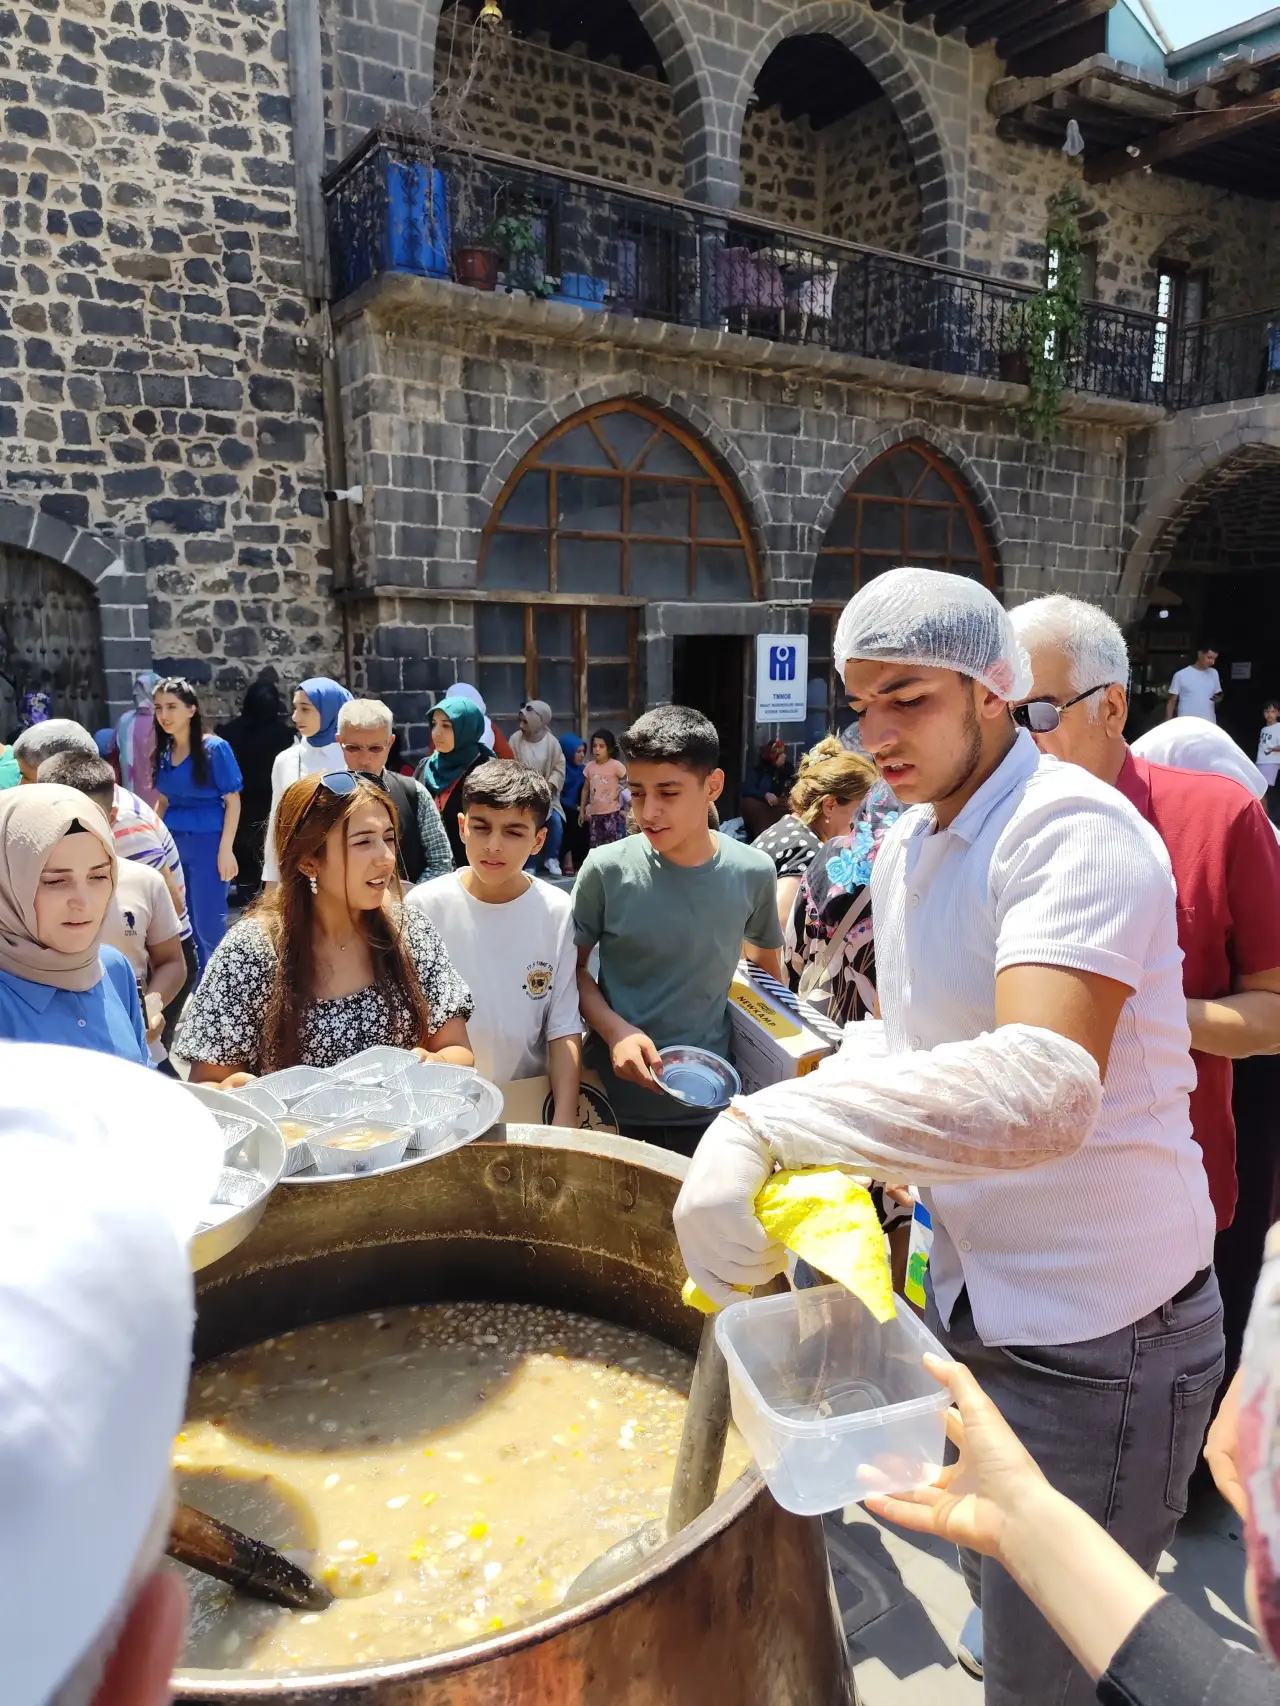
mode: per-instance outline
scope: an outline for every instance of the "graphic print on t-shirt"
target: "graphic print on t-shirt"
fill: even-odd
[[[526,994],[535,1001],[545,1000],[551,992],[553,983],[553,967],[549,962],[540,960],[532,962],[527,968],[523,985]]]

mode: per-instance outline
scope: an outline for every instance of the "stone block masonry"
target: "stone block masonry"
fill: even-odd
[[[0,10],[0,499],[102,540],[149,598],[151,653],[157,667],[186,673],[200,688],[214,717],[232,709],[245,683],[270,664],[283,680],[337,668],[338,633],[326,560],[317,350],[299,275],[282,0],[232,0],[216,5],[164,4],[149,0],[35,0]]]

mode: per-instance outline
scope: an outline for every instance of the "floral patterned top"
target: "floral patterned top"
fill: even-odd
[[[834,838],[819,849],[803,878],[786,931],[784,962],[789,986],[797,991],[806,965],[824,960],[833,936],[871,878],[872,866],[884,835],[901,814],[896,798],[885,783],[876,783],[861,806],[850,836]],[[847,934],[824,984],[827,1017],[841,1025],[870,1014],[870,1004],[865,998],[866,986],[874,983],[874,948],[871,913],[868,905]]]
[[[235,925],[221,941],[187,1005],[174,1042],[174,1052],[189,1061],[259,1070],[262,1032],[277,959],[263,925],[251,917]],[[341,997],[312,1003],[301,1024],[302,1049],[298,1060],[281,1063],[328,1067],[379,1043],[409,1048],[420,1044],[413,1015],[403,998],[385,986],[375,983]],[[427,1000],[433,1033],[452,1017],[469,1018],[474,1008],[470,991],[453,968],[437,932],[423,913],[406,907],[400,915],[404,938]]]

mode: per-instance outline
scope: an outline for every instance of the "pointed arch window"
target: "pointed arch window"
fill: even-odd
[[[841,608],[863,584],[889,569],[909,563],[972,577],[996,591],[996,562],[974,502],[956,470],[924,440],[909,440],[877,457],[853,482],[832,519],[815,564],[810,625],[810,676],[812,696],[817,700],[819,680],[830,684],[827,702],[829,717],[841,724],[848,721],[843,692],[833,678],[833,630]]]
[[[659,600],[744,601],[759,595],[759,577],[751,537],[735,490],[696,439],[651,408],[630,400],[597,405],[562,423],[522,460],[499,499],[484,532],[479,568],[479,587],[494,594],[552,595],[642,603]]]

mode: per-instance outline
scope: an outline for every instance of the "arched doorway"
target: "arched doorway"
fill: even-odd
[[[1130,646],[1133,667],[1131,731],[1138,734],[1164,717],[1170,677],[1193,658],[1198,645],[1210,644],[1220,653],[1217,665],[1224,694],[1217,719],[1251,756],[1256,747],[1263,703],[1280,695],[1280,524],[1280,444],[1254,443],[1232,452],[1195,480],[1171,509],[1152,546]]]
[[[625,727],[639,708],[642,687],[637,674],[638,615],[646,604],[740,602],[759,597],[761,576],[739,494],[696,437],[642,402],[615,399],[574,415],[555,428],[518,464],[495,505],[481,543],[477,586],[486,597],[476,608],[477,682],[495,719],[510,719],[531,696],[548,701],[561,728]],[[740,674],[736,720],[742,717]],[[726,742],[735,736],[718,722]]]
[[[848,489],[833,517],[816,558],[809,628],[811,711],[815,727],[820,710],[827,717],[826,727],[843,726],[848,720],[843,691],[834,676],[833,641],[835,625],[846,602],[867,581],[893,567],[910,564],[968,576],[997,591],[996,560],[972,496],[955,468],[927,442],[913,438],[886,451],[864,468]],[[820,685],[826,697],[818,704]]]
[[[757,74],[741,138],[741,210],[811,231],[901,253],[919,254],[923,228],[922,196],[910,142],[892,101],[855,53],[837,35],[823,32],[788,36],[775,47]]]
[[[18,724],[18,703],[24,691],[43,690],[51,695],[54,715],[71,718],[93,731],[108,720],[99,603],[91,585],[75,571],[39,553],[16,546],[0,545],[0,738],[8,739]]]

